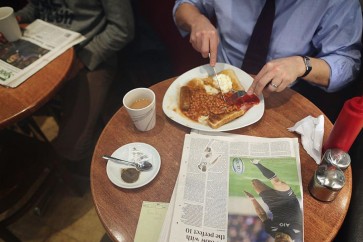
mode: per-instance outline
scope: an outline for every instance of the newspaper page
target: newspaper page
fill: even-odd
[[[9,87],[15,87],[19,85],[54,59],[71,47],[79,43],[86,38],[80,34],[51,24],[38,19],[28,25],[25,29],[22,38],[14,42],[0,43],[0,84]]]
[[[297,138],[265,138],[237,135],[227,135],[219,133],[198,134],[192,133],[185,136],[182,159],[177,182],[172,197],[159,241],[194,241],[217,242],[228,241],[232,242],[243,241],[272,241],[278,236],[289,236],[292,241],[303,241],[303,197],[298,142]]]

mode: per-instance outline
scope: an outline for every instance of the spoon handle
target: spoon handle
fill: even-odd
[[[102,158],[108,160],[112,160],[112,161],[121,163],[134,166],[137,165],[133,162],[132,162],[124,160],[114,157],[106,155],[103,155]]]

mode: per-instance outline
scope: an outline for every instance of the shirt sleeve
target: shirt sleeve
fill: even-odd
[[[315,35],[312,42],[316,49],[319,50],[316,56],[327,62],[330,67],[331,72],[329,86],[323,89],[328,92],[334,92],[340,89],[352,81],[357,77],[359,71],[361,59],[361,47],[362,25],[362,14],[360,5],[358,1],[348,1],[342,0],[330,7],[325,14]]]
[[[87,45],[82,48],[78,54],[79,57],[89,70],[93,70],[101,63],[109,58],[117,51],[121,49],[130,41],[131,41],[134,35],[134,22],[130,0],[105,0],[102,1],[105,14],[107,20],[107,24],[103,31],[93,37],[91,41]]]
[[[186,3],[194,5],[202,14],[209,18],[214,15],[213,5],[205,3],[203,0],[176,0],[173,9],[173,15],[174,23],[176,23],[175,18],[175,14],[180,5]],[[180,33],[184,38],[186,36],[190,33],[182,29],[176,25]]]
[[[37,9],[35,5],[32,1],[29,1],[27,5],[20,10],[15,13],[15,15],[20,17],[21,19],[20,23],[28,23],[32,22],[36,19],[36,15]]]

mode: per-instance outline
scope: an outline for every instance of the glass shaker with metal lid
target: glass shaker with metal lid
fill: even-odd
[[[330,163],[335,166],[339,167],[340,169],[344,171],[350,165],[351,161],[351,159],[348,153],[347,153],[342,150],[334,148],[335,149],[328,149],[324,154],[322,159],[322,163]]]
[[[329,163],[324,163],[319,165],[317,170],[316,170],[312,179],[309,185],[309,190],[312,195],[317,199],[321,201],[329,202],[334,200],[339,192],[343,187],[345,183],[345,177],[344,173],[340,168]]]

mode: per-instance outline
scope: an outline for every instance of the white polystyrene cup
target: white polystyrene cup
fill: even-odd
[[[14,12],[13,8],[9,7],[1,7],[0,10],[0,31],[9,42],[12,42],[17,40],[20,39],[21,35],[21,31],[18,23],[14,14]]]
[[[155,93],[151,89],[147,88],[137,88],[130,91],[124,96],[123,101],[123,105],[126,109],[136,128],[141,131],[146,131],[150,130],[155,127],[156,119],[156,112],[155,97]],[[135,109],[130,107],[134,102],[141,99],[148,99],[152,102],[148,106],[139,109]]]

